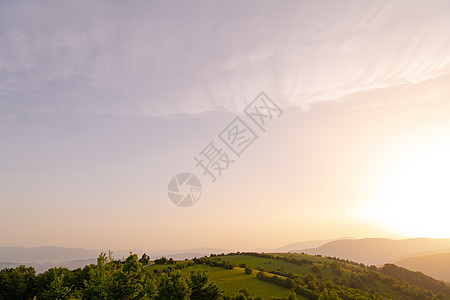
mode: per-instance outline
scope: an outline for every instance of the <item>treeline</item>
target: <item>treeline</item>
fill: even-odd
[[[210,299],[241,300],[260,299],[251,296],[245,288],[232,296],[226,296],[221,288],[210,280],[207,273],[199,271],[181,273],[181,269],[199,264],[232,270],[237,265],[223,258],[226,254],[181,261],[164,258],[157,259],[155,263],[164,266],[160,268],[144,268],[152,263],[145,253],[140,259],[133,254],[123,260],[116,260],[109,254],[102,253],[97,260],[97,264],[88,265],[82,269],[70,270],[66,268],[52,268],[41,274],[36,274],[34,268],[22,266],[15,268],[7,268],[0,271],[0,299],[38,299],[146,299],[167,300]],[[301,274],[283,270],[283,267],[265,272],[258,266],[257,279],[275,284],[292,291],[288,299],[295,299],[296,295],[315,300],[332,299],[379,299],[389,297],[383,291],[392,290],[403,299],[450,299],[450,287],[419,272],[414,272],[389,264],[379,269],[352,264],[345,261],[316,261],[288,256],[279,256],[261,253],[242,253],[238,252],[227,255],[245,255],[269,259],[268,266],[275,260],[301,265],[308,265],[309,272]],[[246,274],[252,274],[252,267],[240,262],[239,267],[244,268]]]
[[[224,299],[223,292],[220,287],[210,281],[208,275],[204,272],[191,272],[190,277],[185,278],[177,270],[158,273],[149,272],[142,266],[148,262],[144,256],[144,261],[138,259],[137,255],[131,255],[124,260],[115,260],[109,255],[102,253],[96,263],[83,268],[71,271],[66,268],[52,268],[41,274],[36,275],[34,268],[21,266],[16,268],[6,268],[0,271],[0,299],[10,300],[19,299],[128,299],[149,299],[166,300],[195,299],[199,300],[208,299]]]
[[[314,263],[310,260],[306,259],[298,259],[290,257],[278,256],[270,254],[253,252],[234,252],[236,253],[230,252],[232,253],[224,254],[211,254],[210,257],[230,256],[239,255],[253,256],[256,257],[282,261],[299,265],[309,264],[311,265]]]
[[[382,268],[378,268],[380,272],[387,274],[396,278],[407,282],[410,284],[420,286],[435,293],[439,293],[450,294],[450,287],[443,282],[439,281],[420,272],[414,272],[397,266],[393,264],[385,264]]]
[[[230,262],[221,260],[219,259],[213,259],[206,257],[202,257],[200,258],[194,258],[193,261],[196,264],[201,264],[208,265],[212,267],[220,267],[226,269],[232,269],[238,265],[236,265]]]
[[[259,297],[252,297],[246,288],[242,289],[236,294],[229,296],[216,284],[210,281],[208,274],[203,271],[192,271],[189,277],[182,276],[179,270],[197,263],[221,267],[227,269],[232,269],[234,265],[226,262],[214,261],[207,258],[201,258],[194,261],[175,261],[164,258],[157,260],[158,264],[166,265],[163,269],[151,271],[143,267],[149,264],[149,258],[145,253],[140,260],[134,253],[124,260],[114,260],[111,254],[102,253],[97,260],[97,264],[86,265],[83,269],[69,270],[63,267],[52,268],[41,274],[36,274],[35,269],[31,267],[20,266],[16,268],[6,268],[0,271],[0,300],[25,300],[32,299],[36,300],[73,299],[90,299],[94,300],[119,299],[189,300],[263,300]],[[274,300],[295,300],[295,294],[291,294],[288,298]]]
[[[283,277],[275,275],[268,275],[263,272],[259,272],[257,275],[258,279],[263,281],[272,283],[292,290],[297,294],[313,300],[322,299],[359,299],[363,300],[367,299],[375,299],[374,295],[368,295],[357,290],[343,286],[334,285],[331,281],[320,282],[311,274],[296,277],[295,279]],[[327,297],[333,294],[333,298],[329,298]]]
[[[279,256],[271,254],[254,252],[241,252],[232,252],[225,254],[224,253],[220,254],[211,254],[210,257],[230,256],[239,255],[244,255],[270,259],[279,260],[296,264],[300,265],[305,264],[313,264],[312,260],[308,259],[299,259],[292,256]],[[336,258],[338,257],[323,256],[317,253],[316,257],[325,258],[339,262],[348,264],[360,267],[374,270],[378,269],[374,265],[368,266],[362,263],[360,263],[346,259]],[[308,255],[304,253],[300,254]]]

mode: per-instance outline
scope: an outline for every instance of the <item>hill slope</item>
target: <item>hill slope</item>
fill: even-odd
[[[345,258],[354,261],[356,261],[371,265],[380,265],[386,263],[393,262],[412,253],[431,251],[435,251],[439,249],[450,247],[450,239],[433,239],[421,238],[398,240],[379,238],[365,238],[367,239],[338,240],[330,242],[320,247],[295,251],[313,255],[318,254],[326,256]]]
[[[402,267],[415,271],[419,271],[424,273],[437,279],[443,280],[450,283],[450,253],[446,253],[444,254],[436,254],[418,257],[409,258],[397,261],[395,264]]]
[[[332,298],[330,295],[338,296],[343,299],[423,299],[450,299],[450,287],[442,282],[436,280],[421,273],[409,271],[394,265],[387,265],[380,269],[349,261],[301,254],[283,253],[272,254],[258,253],[238,253],[223,255],[213,255],[189,261],[176,262],[175,265],[152,265],[148,267],[148,271],[155,272],[163,272],[168,269],[182,269],[182,273],[186,276],[193,270],[199,269],[208,270],[211,275],[211,279],[224,289],[226,295],[233,295],[245,286],[253,297],[260,296],[266,299],[285,297],[290,290],[296,292],[298,299],[318,299],[319,297]],[[284,291],[270,288],[270,284],[284,288]],[[250,275],[245,274],[244,269],[252,270]]]

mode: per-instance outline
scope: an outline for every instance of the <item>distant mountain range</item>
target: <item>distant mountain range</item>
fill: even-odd
[[[319,240],[307,241],[292,243],[281,247],[276,249],[268,250],[270,252],[292,252],[299,249],[318,247],[335,240],[337,239],[330,239],[328,240]]]
[[[97,258],[100,253],[106,250],[94,249],[71,248],[50,246],[46,246],[44,247],[0,247],[0,262],[5,262],[7,261],[21,263],[34,262],[32,263],[65,262],[75,260],[81,260]],[[158,258],[162,256],[176,258],[181,257],[185,258],[184,255],[188,258],[200,255],[226,253],[231,251],[226,249],[208,248],[199,248],[201,247],[183,250],[174,250],[148,251],[140,249],[122,250],[113,250],[114,257],[119,258],[124,256],[128,256],[130,252],[140,255],[146,253],[152,256],[152,258]]]
[[[0,270],[7,267],[9,268],[16,267],[20,265],[33,266],[38,273],[42,272],[52,267],[65,267],[69,269],[81,268],[88,264],[95,263],[98,256],[103,250],[93,249],[71,248],[48,246],[43,247],[0,247]],[[144,253],[151,255],[151,259],[159,258],[163,256],[177,260],[190,259],[197,257],[201,257],[212,253],[216,254],[227,253],[231,251],[225,249],[209,248],[203,248],[199,247],[194,249],[180,250],[146,251],[141,249],[123,250],[117,250],[113,251],[113,255],[116,259],[128,256],[130,252],[140,255]]]
[[[332,241],[319,247],[294,251],[313,255],[320,254],[319,255],[343,258],[369,265],[379,265],[396,261],[407,256],[417,253],[429,251],[436,251],[450,247],[450,239],[438,239],[420,238],[397,240],[381,238],[367,238],[363,239],[344,239]]]
[[[70,248],[60,247],[47,246],[43,247],[34,247],[30,248],[24,247],[0,247],[0,262],[6,262],[27,263],[31,262],[39,264],[40,263],[55,262],[53,263],[76,260],[82,260],[96,258],[99,253],[97,250],[90,250],[79,248]]]
[[[71,270],[79,268],[82,268],[87,265],[96,263],[97,259],[93,258],[94,259],[80,260],[71,261],[56,263],[49,262],[47,263],[26,263],[4,262],[0,262],[0,270],[4,268],[13,268],[17,267],[21,265],[31,266],[35,269],[37,273],[41,273],[44,272],[50,268],[55,267],[65,267]]]

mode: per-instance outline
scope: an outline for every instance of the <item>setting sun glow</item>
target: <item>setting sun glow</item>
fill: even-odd
[[[448,228],[450,228],[450,220],[448,216],[450,209],[450,139],[441,137],[424,139],[419,143],[410,145],[393,156],[392,160],[385,160],[378,176],[373,185],[372,199],[365,209],[365,215],[378,224],[392,231],[409,236],[417,236],[435,238],[448,238]]]

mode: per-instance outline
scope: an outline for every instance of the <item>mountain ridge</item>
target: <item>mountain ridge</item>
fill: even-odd
[[[393,263],[399,266],[413,271],[419,271],[434,278],[450,283],[450,252],[448,253],[442,253],[422,256],[403,259]]]
[[[413,238],[409,239],[403,239],[397,240],[385,238],[365,238],[361,239],[346,239],[336,240],[325,244],[319,247],[294,251],[298,253],[302,252],[308,254],[317,255],[317,254],[326,256],[337,257],[372,265],[379,265],[396,261],[398,258],[403,257],[409,254],[428,251],[434,251],[445,248],[450,247],[450,239]]]

